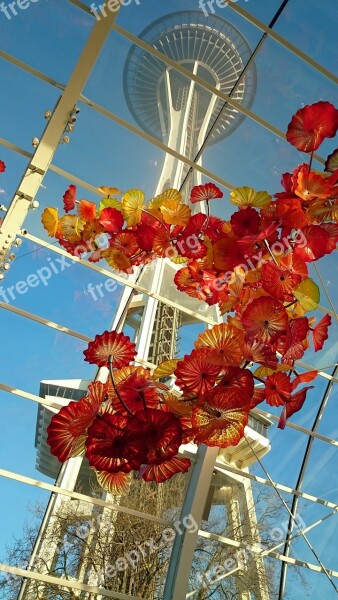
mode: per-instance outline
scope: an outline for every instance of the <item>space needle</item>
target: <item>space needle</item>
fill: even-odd
[[[181,73],[159,58],[144,51],[141,47],[134,45],[129,52],[124,69],[124,90],[129,109],[136,122],[145,132],[162,141],[172,149],[191,160],[195,158],[207,138],[208,145],[217,143],[232,133],[244,119],[244,115],[200,84]],[[245,71],[252,52],[244,37],[234,26],[217,16],[206,16],[200,11],[181,11],[160,18],[147,27],[138,37],[204,82],[246,107],[250,107],[254,99],[256,88],[256,70],[254,65]],[[189,167],[171,155],[167,155],[157,184],[156,194],[168,187],[179,189],[186,176]],[[187,192],[194,186],[201,183],[201,173],[194,170],[190,177]]]
[[[145,132],[168,146],[174,152],[166,153],[163,165],[156,182],[155,196],[162,193],[167,188],[181,189],[184,183],[184,197],[188,198],[193,187],[202,183],[202,173],[176,157],[178,153],[193,162],[206,144],[216,144],[231,134],[246,117],[209,89],[214,88],[223,94],[229,95],[246,107],[252,106],[256,89],[256,70],[254,64],[246,68],[252,52],[243,35],[232,25],[218,16],[206,16],[200,11],[179,11],[160,18],[144,29],[138,37],[164,56],[164,60],[136,45],[131,47],[126,60],[124,70],[124,93],[130,112],[137,123]],[[129,325],[136,324],[135,340],[139,356],[154,363],[172,358],[177,348],[177,339],[180,326],[193,323],[195,319],[189,319],[178,310],[155,301],[151,298],[144,296],[142,307],[137,299],[132,300],[126,319]],[[139,279],[139,284],[185,305],[193,311],[200,312],[199,302],[178,292],[173,282],[176,266],[167,259],[158,261],[155,267],[147,268]],[[204,203],[193,206],[195,212],[205,212]],[[130,293],[127,289],[120,305],[124,306]],[[217,318],[215,309],[206,309],[210,317]],[[119,312],[114,323],[115,327],[122,322]],[[136,310],[135,302],[138,310],[137,322],[131,314]],[[186,75],[172,65],[178,65],[186,70]],[[200,167],[203,161],[201,155],[197,161]],[[172,61],[169,65],[165,57]]]
[[[156,55],[147,51],[143,44],[132,46],[126,58],[123,77],[124,93],[131,114],[140,128],[149,135],[169,147],[172,153],[166,153],[163,165],[154,186],[154,197],[168,188],[181,189],[184,183],[185,197],[189,198],[191,188],[202,183],[202,173],[180,159],[179,155],[202,166],[201,150],[226,138],[241,124],[245,116],[222,98],[227,94],[247,109],[255,98],[256,84],[256,70],[254,64],[247,65],[252,53],[243,35],[232,25],[216,15],[206,16],[200,11],[179,11],[160,18],[143,30],[138,39],[157,51]],[[208,307],[178,291],[173,281],[177,266],[167,259],[159,259],[131,277],[149,293],[131,293],[128,287],[124,289],[111,329],[132,331],[139,358],[154,364],[177,356],[179,331],[182,326],[200,322],[192,313],[209,316],[216,322],[218,317],[215,307]],[[192,472],[181,512],[192,513],[199,524],[208,502],[217,504],[217,493],[212,502],[209,492],[218,448],[198,449],[194,466],[202,472]],[[188,538],[175,539],[163,599],[179,600],[187,586],[194,548],[192,534]],[[224,462],[231,462],[245,468],[269,451],[270,447],[266,434],[268,423],[252,417],[245,434],[255,449],[255,456],[245,443],[225,450],[222,455]],[[57,471],[56,459],[51,456],[46,441],[46,431],[53,409],[40,405],[37,427],[37,468],[49,475]],[[85,487],[89,476],[86,461],[76,457],[65,464],[58,486],[73,490],[78,481]],[[81,394],[81,382],[75,385],[70,381],[54,381],[41,383],[40,395],[74,397]],[[228,514],[238,516],[238,506],[248,513],[250,486],[239,480],[236,499],[233,495],[223,502],[231,504]],[[62,499],[48,507],[35,550],[38,554],[46,551],[43,543],[44,531],[53,526],[53,515],[62,509]],[[255,567],[259,591],[256,597],[260,600],[268,600],[269,596],[257,562]],[[219,484],[218,494],[224,495],[229,483],[229,476]],[[164,485],[158,493],[158,515],[167,489]],[[152,292],[172,300],[171,304],[160,302],[153,297]],[[182,313],[179,309],[180,303],[191,310],[191,314]],[[30,599],[23,584],[19,597]],[[123,590],[126,595],[131,592],[125,580]],[[91,576],[86,582],[95,586],[95,576]],[[248,598],[244,589],[239,592],[239,598]],[[203,211],[203,206],[196,204],[194,210]],[[48,559],[51,563],[54,559],[53,551]],[[223,97],[212,92],[217,90]],[[146,499],[147,491],[141,492]]]

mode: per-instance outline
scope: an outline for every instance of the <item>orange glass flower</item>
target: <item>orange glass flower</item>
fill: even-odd
[[[220,372],[221,366],[212,363],[210,360],[209,350],[206,348],[200,348],[196,350],[193,350],[191,354],[185,356],[183,360],[179,362],[178,366],[175,371],[176,383],[184,392],[193,392],[198,395],[204,394],[214,386],[216,379]]]
[[[225,388],[222,386],[218,386],[205,396],[193,410],[192,422],[197,431],[195,436],[195,440],[200,443],[205,443],[209,446],[218,446],[223,448],[236,445],[244,435],[244,429],[247,424],[250,407],[250,398],[246,392],[236,386],[229,388]]]
[[[195,348],[205,348],[212,349],[212,362],[221,366],[238,366],[242,360],[243,356],[244,332],[240,329],[232,327],[225,323],[216,325],[199,335],[195,343]]]
[[[285,331],[288,321],[288,317],[286,311],[280,302],[273,298],[263,296],[252,301],[245,310],[242,316],[242,323],[246,331],[248,338],[257,338],[266,343],[274,341]]]
[[[53,416],[50,424],[47,429],[48,434],[47,441],[53,454],[62,462],[66,461],[71,457],[78,456],[84,452],[88,428],[92,423],[105,397],[105,386],[99,382],[94,382],[88,386],[89,395],[76,402],[71,401],[67,406],[62,407],[58,413]]]
[[[109,357],[112,357],[112,367],[119,369],[129,364],[134,358],[136,354],[135,344],[131,342],[129,337],[115,331],[107,332],[106,330],[102,335],[96,335],[95,340],[89,343],[87,349],[83,352],[85,356],[85,360],[91,364],[95,364],[99,367],[107,366]]]
[[[270,295],[282,301],[291,301],[294,299],[293,294],[293,289],[302,279],[301,275],[293,273],[285,268],[281,268],[271,261],[269,261],[262,266],[262,286]]]

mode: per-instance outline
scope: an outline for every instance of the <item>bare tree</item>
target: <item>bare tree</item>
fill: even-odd
[[[68,580],[76,580],[107,589],[139,596],[147,600],[161,600],[175,531],[160,524],[72,499],[65,499],[44,534],[43,547],[29,566],[35,571]],[[189,593],[192,600],[240,600],[251,597],[261,600],[274,600],[278,595],[279,564],[277,560],[263,558],[249,549],[255,546],[264,549],[277,545],[272,532],[286,520],[285,509],[272,489],[262,488],[256,497],[252,492],[251,486],[233,478],[217,480],[216,474],[206,508],[202,528],[212,534],[207,537],[198,536],[190,579]],[[178,535],[182,530],[179,519],[187,479],[182,475],[171,480],[163,486],[154,485],[135,480],[127,496],[118,500],[121,505],[176,522]],[[34,551],[45,508],[38,504],[32,508],[32,518],[25,526],[22,538],[16,540],[8,551],[7,562],[26,568]],[[39,581],[27,580],[25,592],[21,597],[26,600],[97,600],[97,595],[68,589]],[[0,578],[0,599],[17,600],[24,579],[9,575]],[[226,543],[226,539],[241,543],[242,549]],[[192,519],[186,528],[195,525]],[[305,588],[305,582],[301,578],[301,585]]]
[[[49,526],[43,531],[43,543],[36,554],[37,541],[46,508],[39,504],[30,507],[31,519],[25,524],[22,538],[18,539],[7,549],[6,563],[67,580],[76,580],[110,590],[133,594],[152,599],[159,598],[157,591],[164,579],[170,557],[170,550],[176,531],[162,524],[84,502],[66,497],[61,503],[50,519]],[[135,479],[127,496],[111,498],[114,503],[172,521],[179,518],[186,483],[183,474],[161,486]],[[64,589],[50,583],[26,579],[23,600],[70,600],[81,598],[88,600],[96,600],[97,595]],[[17,600],[24,579],[9,574],[0,577],[0,598],[7,600]]]
[[[284,539],[288,517],[285,507],[273,489],[260,485],[258,493],[254,494],[250,482],[241,478],[235,479],[229,478],[227,485],[218,484],[216,475],[214,483],[214,491],[212,500],[209,504],[208,522],[202,528],[209,532],[208,539],[198,537],[190,578],[190,600],[243,600],[249,598],[260,600],[274,600],[278,598],[279,590],[280,562],[275,558],[260,555],[265,551],[273,548]],[[293,576],[305,591],[307,584],[300,567],[296,567]],[[240,547],[225,543],[227,539],[236,542]],[[282,546],[276,552],[281,552]]]

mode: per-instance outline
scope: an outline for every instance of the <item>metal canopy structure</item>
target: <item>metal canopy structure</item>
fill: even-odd
[[[153,289],[146,280],[128,280],[104,267],[69,257],[67,252],[49,241],[40,222],[41,210],[48,205],[62,206],[62,196],[69,183],[77,184],[80,196],[97,201],[99,184],[115,185],[123,189],[141,187],[151,198],[166,160],[177,161],[187,187],[194,181],[213,181],[224,189],[225,202],[214,207],[216,216],[229,217],[228,193],[234,186],[247,185],[273,193],[280,190],[280,175],[303,160],[302,155],[286,143],[284,132],[293,113],[302,106],[322,99],[337,103],[335,63],[337,15],[332,2],[263,0],[230,2],[221,7],[218,2],[136,0],[121,2],[120,11],[106,7],[104,12],[87,0],[51,0],[47,3],[11,3],[0,11],[0,67],[2,87],[0,158],[8,166],[0,181],[0,273],[1,363],[0,392],[4,426],[0,469],[1,529],[0,571],[14,589],[19,577],[57,587],[61,598],[146,598],[119,590],[113,581],[109,590],[68,574],[36,572],[33,561],[27,565],[9,558],[4,547],[22,534],[28,503],[40,502],[46,508],[51,496],[86,503],[89,512],[99,507],[116,520],[122,513],[134,524],[145,521],[150,535],[173,524],[170,509],[159,511],[150,502],[146,511],[137,502],[117,503],[62,486],[51,477],[55,468],[41,452],[35,469],[35,429],[37,412],[41,423],[65,401],[52,388],[52,382],[73,380],[90,380],[96,373],[82,362],[82,352],[88,342],[123,313],[124,289],[135,290],[133,324],[139,319],[137,311],[146,296],[160,302],[165,314],[182,315],[181,353],[188,353],[198,332],[215,322],[215,316],[167,286]],[[235,457],[209,450],[206,457],[192,454],[194,466],[181,509],[198,517],[202,524],[193,535],[177,536],[162,555],[168,560],[157,598],[215,598],[257,599],[259,595],[245,574],[251,571],[253,557],[269,571],[272,583],[261,598],[330,600],[338,596],[336,538],[338,530],[337,428],[337,350],[338,346],[337,273],[334,255],[328,255],[310,273],[321,289],[321,303],[314,316],[332,315],[329,343],[317,357],[310,348],[297,366],[299,372],[318,369],[319,374],[303,411],[294,415],[283,433],[277,429],[278,411],[255,408],[251,430],[268,436],[271,450],[263,457],[249,434]],[[194,153],[170,139],[167,108],[159,115],[157,101],[165,106],[163,79],[181,82],[181,89],[198,89],[201,111],[210,109],[210,127],[194,141]],[[320,168],[334,144],[325,143],[313,161]],[[239,505],[243,489],[247,498],[251,493],[254,512]],[[200,59],[191,62],[191,47],[200,44]],[[188,573],[185,562],[192,552],[195,558]],[[264,534],[257,543],[256,519]],[[46,379],[41,396],[37,395],[41,379]],[[247,455],[257,458],[254,466],[250,467]],[[200,557],[211,552],[214,563]],[[225,56],[232,67],[224,71]],[[194,123],[197,130],[200,124],[198,111]],[[206,575],[201,579],[196,575],[202,568]],[[236,490],[228,482],[237,480]]]

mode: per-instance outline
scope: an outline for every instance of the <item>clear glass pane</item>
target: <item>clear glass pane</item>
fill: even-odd
[[[313,571],[299,567],[291,566],[288,569],[289,571],[286,583],[285,594],[292,598],[294,600],[303,600],[304,596],[310,600],[317,600],[318,596],[318,591],[328,600],[334,600],[337,594],[334,588],[324,573],[313,572]]]
[[[264,43],[256,59],[258,78],[257,92],[253,106],[253,110],[263,117],[269,113],[269,120],[284,132],[293,115],[302,105],[314,103],[321,99],[334,102],[336,97],[336,85],[322,74],[316,71],[293,53],[284,48],[275,40],[268,38]],[[333,151],[332,139],[320,146],[319,154],[325,156],[326,149]],[[292,77],[287,76],[292,73]]]
[[[269,429],[269,439],[273,450],[263,457],[262,462],[264,469],[257,463],[252,469],[255,474],[267,479],[265,469],[273,481],[293,487],[296,483],[307,441],[307,435],[302,435],[297,431],[287,427],[283,431],[277,428],[277,424],[275,422]]]
[[[1,60],[0,65],[1,80],[6,92],[2,98],[1,136],[13,144],[17,145],[30,153],[34,153],[34,148],[31,143],[34,138],[40,139],[43,132],[46,126],[46,121],[44,118],[45,111],[53,111],[56,104],[60,96],[60,90],[21,69],[5,60]],[[18,89],[29,90],[29,94],[25,95],[25,100],[24,105],[22,94],[18,93]],[[36,103],[36,98],[39,98],[39,104]],[[17,124],[13,128],[13,123]]]
[[[337,12],[333,4],[328,0],[324,0],[321,4],[321,10],[316,11],[317,5],[315,0],[310,0],[305,4],[300,0],[294,0],[291,4],[289,2],[275,26],[277,32],[283,36],[301,50],[307,54],[325,68],[337,74],[337,66],[335,58],[335,35],[338,23]],[[317,11],[316,19],[312,19]]]
[[[113,280],[81,264],[72,261],[71,257],[65,257],[24,239],[17,256],[0,287],[0,299],[7,304],[15,306],[76,331],[85,336],[94,337],[96,333],[104,331],[109,325],[119,304],[124,287],[121,283]]]
[[[83,361],[83,351],[86,347],[87,343],[69,335],[37,323],[23,317],[13,314],[6,310],[1,310],[1,328],[3,339],[15,339],[15,344],[11,344],[7,351],[2,357],[0,373],[0,380],[5,384],[25,390],[34,394],[38,394],[40,379],[54,379],[77,378],[89,379],[94,376],[96,368]],[[23,358],[25,367],[21,366]],[[31,431],[27,431],[27,435],[31,435]],[[43,346],[45,352],[40,352]]]
[[[323,440],[315,439],[313,444],[304,479],[303,485],[303,489],[312,494],[331,501],[335,501],[338,482],[334,472],[332,472],[332,466],[337,458],[338,454],[338,448],[322,441]]]
[[[34,523],[34,529],[35,533],[41,523],[45,509],[47,505],[50,494],[46,491],[1,476],[0,481],[0,498],[1,530],[2,534],[0,540],[0,561],[6,564],[26,568],[28,562],[32,551],[32,546],[27,539],[26,550],[20,556],[22,538],[25,536],[24,531],[26,525]],[[9,577],[9,574],[0,572],[0,582],[2,577]],[[15,542],[15,537],[19,542],[19,544]],[[33,510],[35,514],[33,518],[32,514]],[[13,579],[9,580],[13,583]]]
[[[4,51],[27,64],[62,83],[66,83],[86,42],[95,20],[73,4],[67,1],[61,4],[56,0],[51,0],[47,2],[28,2],[6,4],[0,15],[1,46]],[[43,115],[45,107],[41,107]],[[20,9],[19,4],[25,7]],[[28,96],[24,95],[26,102]]]

